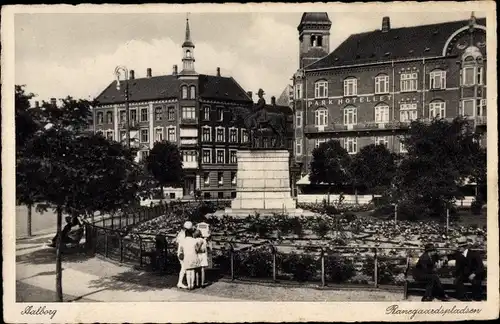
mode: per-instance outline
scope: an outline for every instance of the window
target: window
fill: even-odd
[[[378,94],[388,93],[389,91],[389,76],[385,75],[380,75],[376,77],[375,78],[375,93]]]
[[[217,127],[216,130],[216,141],[219,142],[225,142],[224,133],[224,128],[220,127]]]
[[[155,141],[161,142],[162,140],[163,142],[163,128],[161,127],[157,128],[155,128]]]
[[[148,120],[148,112],[147,108],[141,108],[140,111],[140,121],[143,122],[147,122]]]
[[[155,110],[155,120],[157,121],[161,121],[162,119],[162,107],[156,107]]]
[[[110,111],[109,110],[106,114],[106,123],[111,124],[113,124],[113,113]]]
[[[296,149],[295,153],[297,156],[301,156],[302,154],[302,143],[299,141],[297,141],[296,144]]]
[[[476,112],[476,116],[486,116],[486,110],[487,112],[486,105],[486,99],[478,99],[478,102],[476,106],[477,110]]]
[[[232,185],[236,185],[237,183],[237,179],[236,177],[237,173],[233,171],[232,173],[231,171],[231,183]]]
[[[225,156],[224,152],[225,153],[224,149],[216,149],[216,162],[219,163],[225,163]]]
[[[210,173],[208,172],[204,172],[204,183],[207,187],[210,183]]]
[[[400,82],[401,92],[417,91],[418,89],[418,77],[417,73],[402,73],[401,76]]]
[[[149,155],[149,151],[147,150],[143,150],[139,152],[139,157],[141,161],[146,160]]]
[[[317,81],[315,84],[315,98],[327,98],[328,96],[328,85],[327,81],[323,81],[323,80],[321,81]]]
[[[302,84],[296,84],[295,87],[295,99],[301,99],[302,97]]]
[[[104,136],[104,134],[102,130],[98,130],[97,129],[96,134],[103,136]]]
[[[460,115],[467,116],[474,116],[475,106],[475,100],[473,99],[462,100],[462,105],[460,113]]]
[[[302,111],[296,111],[296,126],[297,128],[301,128],[302,126]]]
[[[323,108],[318,108],[315,112],[315,125],[318,126],[326,126],[328,121],[328,113],[327,109]]]
[[[230,128],[229,133],[229,141],[232,143],[236,143],[238,142],[238,138],[237,137],[238,133],[236,128]]]
[[[350,106],[352,107],[346,107],[344,110],[344,125],[353,125],[357,124],[357,109],[358,108]]]
[[[481,67],[477,67],[476,79],[476,83],[479,85],[482,85],[483,83],[483,68]]]
[[[192,162],[196,162],[196,151],[182,151],[182,158],[183,162],[188,162],[186,163]]]
[[[182,110],[182,119],[196,119],[196,116],[195,107],[183,107]]]
[[[202,157],[203,163],[210,163],[212,162],[211,157],[211,150],[209,149],[203,149],[203,154],[202,152],[203,156]]]
[[[223,177],[223,172],[218,172],[218,184],[219,186],[223,185],[224,178]]]
[[[120,130],[120,136],[119,140],[122,141],[126,140],[126,131],[122,130],[121,132]]]
[[[205,142],[210,142],[211,140],[211,127],[209,126],[206,126],[202,127],[202,141]]]
[[[137,121],[137,110],[135,109],[131,110],[130,111],[130,119],[131,123],[136,123]]]
[[[408,152],[405,145],[403,144],[405,143],[400,142],[399,148],[399,152],[402,153],[406,153]]]
[[[241,130],[242,134],[241,139],[242,143],[247,143],[249,141],[248,132],[246,129],[243,129]]]
[[[384,123],[389,122],[389,107],[386,105],[379,105],[375,107],[375,122],[378,123]]]
[[[168,127],[167,130],[167,140],[170,142],[176,142],[176,128],[174,127]]]
[[[357,138],[345,138],[344,141],[344,148],[346,149],[349,154],[353,154],[357,153]]]
[[[237,163],[237,151],[235,150],[230,150],[230,163]]]
[[[210,199],[211,197],[211,196],[210,192],[205,192],[204,195],[204,199]]]
[[[446,71],[439,70],[435,70],[435,71],[430,72],[430,89],[445,89],[446,87]]]
[[[112,130],[108,130],[107,132],[106,130],[106,138],[109,140],[113,140],[113,132]]]
[[[191,99],[195,99],[196,97],[196,89],[194,85],[191,85],[190,88],[190,97]]]
[[[104,116],[103,112],[98,112],[97,115],[97,124],[103,124],[104,120]]]
[[[353,96],[357,95],[357,79],[355,78],[348,78],[344,80],[344,96]]]
[[[188,91],[187,86],[182,86],[181,89],[181,98],[183,99],[187,99],[188,97],[188,93],[187,93]]]
[[[385,136],[381,137],[375,137],[375,144],[378,145],[383,145],[387,147],[388,145],[388,138]]]
[[[210,119],[210,106],[204,106],[203,108],[203,112],[204,120],[209,121]]]
[[[463,85],[465,86],[474,85],[475,71],[475,67],[471,66],[467,66],[469,67],[464,67],[462,70],[462,75]]]
[[[415,103],[411,103],[409,104],[401,104],[400,107],[400,121],[403,122],[409,122],[417,119],[417,104]]]
[[[119,113],[119,118],[121,124],[122,122],[122,124],[126,123],[126,112],[123,110],[122,109]]]
[[[217,107],[217,115],[218,121],[222,121],[223,119],[224,114],[223,107]]]
[[[168,116],[168,120],[172,121],[176,119],[175,116],[175,107],[168,107],[167,110]]]
[[[169,193],[170,200],[171,199],[175,199],[175,193]]]
[[[327,142],[327,139],[322,138],[320,139],[316,139],[315,144],[315,148],[317,148],[323,143]]]
[[[223,199],[224,197],[224,193],[222,192],[218,192],[218,199]]]
[[[232,199],[236,198],[237,194],[236,191],[232,191],[231,193],[231,197]]]
[[[140,132],[140,139],[142,143],[144,143],[149,142],[149,138],[148,129],[141,129]]]
[[[441,101],[436,101],[438,102],[431,102],[429,105],[429,117],[432,118],[444,118],[446,117],[445,110],[445,102]]]

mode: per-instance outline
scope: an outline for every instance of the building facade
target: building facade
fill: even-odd
[[[350,154],[356,154],[364,146],[371,144],[385,144],[392,152],[405,153],[404,148],[399,140],[412,120],[420,119],[426,121],[436,118],[452,119],[459,115],[468,116],[475,125],[478,132],[486,133],[486,34],[485,19],[476,19],[473,14],[470,20],[392,29],[389,16],[383,18],[381,29],[364,33],[351,35],[330,54],[328,46],[328,39],[331,23],[326,13],[304,13],[298,27],[300,67],[294,76],[294,95],[295,159],[304,166],[303,173],[307,175],[313,149],[329,139],[337,139]]]
[[[233,78],[221,76],[219,67],[214,75],[198,74],[195,69],[195,45],[191,39],[189,20],[186,24],[185,40],[182,46],[183,55],[181,72],[175,64],[170,75],[152,76],[152,69],[147,69],[145,78],[136,78],[133,70],[129,71],[128,92],[130,136],[132,145],[138,149],[138,160],[143,159],[148,155],[155,142],[165,140],[176,144],[181,151],[185,173],[183,188],[183,197],[192,197],[197,190],[201,191],[202,199],[226,199],[235,197],[237,164],[236,155],[237,149],[249,147],[249,135],[246,129],[235,125],[232,112],[236,108],[253,109],[252,92],[245,92]],[[109,139],[124,142],[126,138],[126,98],[123,85],[118,91],[116,82],[112,82],[97,98],[98,105],[94,109],[94,123],[96,132],[100,132]],[[293,120],[292,110],[288,107],[280,107],[288,109],[288,118],[291,130]],[[293,133],[289,133],[290,149],[293,153]],[[265,109],[281,109],[273,103]]]

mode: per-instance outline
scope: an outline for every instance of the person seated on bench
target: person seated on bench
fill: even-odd
[[[485,278],[485,270],[482,257],[478,251],[470,250],[473,245],[464,238],[459,240],[456,251],[445,258],[448,260],[456,260],[454,274],[455,278],[454,283],[456,291],[456,296],[459,300],[466,301],[471,300],[467,297],[464,282],[470,282],[472,286],[471,289],[473,299],[477,301],[482,299],[482,282]]]
[[[82,224],[77,217],[68,216],[64,218],[66,219],[66,224],[61,231],[61,237],[62,235],[61,243],[64,244],[70,243],[74,243],[77,238],[79,243],[83,235],[83,229]],[[51,247],[56,247],[58,235],[57,232],[51,241],[49,245]],[[79,228],[73,231],[72,232],[72,227],[79,224]]]
[[[449,300],[445,293],[444,289],[438,276],[436,272],[437,253],[436,249],[433,244],[426,244],[424,253],[420,256],[418,261],[413,271],[413,276],[415,281],[425,283],[425,292],[422,301],[432,301],[436,297],[443,301]]]

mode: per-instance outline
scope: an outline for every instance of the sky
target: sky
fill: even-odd
[[[27,90],[38,95],[35,100],[48,100],[52,97],[61,98],[70,95],[75,98],[93,99],[111,82],[115,79],[114,70],[117,65],[124,65],[135,71],[136,78],[145,77],[147,68],[151,68],[153,75],[171,74],[173,65],[177,64],[181,71],[181,45],[184,40],[186,13],[39,13],[31,14],[15,14],[14,24],[15,34],[15,83],[26,85]],[[298,67],[298,26],[302,12],[283,13],[261,12],[248,13],[196,13],[189,14],[191,37],[196,47],[194,52],[195,68],[198,73],[215,74],[218,66],[223,76],[231,76],[247,91],[257,92],[259,88],[265,89],[267,100],[272,96],[279,96]],[[351,34],[379,29],[383,18],[388,12],[328,12],[331,23],[330,52]],[[466,19],[470,18],[470,12],[393,12],[389,14],[392,28]]]

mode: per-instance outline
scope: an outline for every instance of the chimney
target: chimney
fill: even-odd
[[[134,70],[130,70],[129,80],[130,78],[130,80],[134,80],[135,78],[135,74]]]
[[[39,108],[39,101],[35,101],[35,108]]]
[[[152,76],[152,69],[151,68],[147,68],[147,78],[151,78]]]
[[[253,97],[251,96],[253,96],[253,92],[252,91],[248,91],[247,94],[253,101]]]
[[[271,98],[271,103],[274,107],[276,104],[276,98],[277,97],[273,96]]]
[[[57,102],[56,98],[51,98],[50,101],[51,105],[56,106],[57,106]]]
[[[178,67],[177,65],[173,65],[172,75],[176,76],[178,73]]]
[[[216,74],[219,78],[221,76],[220,71],[220,67],[217,67],[217,74]]]
[[[382,25],[382,32],[388,32],[390,29],[390,17],[386,17],[388,16],[384,17],[383,16]]]

